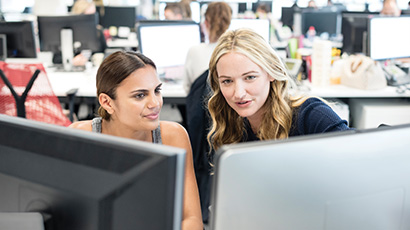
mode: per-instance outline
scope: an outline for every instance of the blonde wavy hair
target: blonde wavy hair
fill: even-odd
[[[216,42],[221,35],[229,28],[232,16],[232,11],[230,5],[225,2],[213,2],[209,4],[205,13],[205,18],[207,22],[208,22],[210,26],[209,37],[209,41],[212,42]]]
[[[218,77],[216,66],[220,58],[224,55],[231,52],[239,53],[244,55],[267,72],[269,76],[276,79],[270,83],[270,88],[268,97],[265,103],[261,109],[265,111],[261,125],[256,136],[262,140],[288,138],[292,122],[292,117],[294,108],[300,106],[306,99],[304,96],[292,97],[289,92],[290,87],[296,85],[288,74],[286,69],[283,63],[277,54],[273,49],[261,36],[250,29],[237,29],[239,30],[225,32],[220,38],[210,60],[208,79],[213,93],[208,102],[208,107],[212,120],[212,125],[208,136],[208,140],[211,150],[216,150],[224,144],[238,143],[242,140],[245,129],[244,124],[244,118],[239,116],[228,104],[221,92]]]

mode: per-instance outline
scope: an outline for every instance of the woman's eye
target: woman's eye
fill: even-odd
[[[157,93],[157,94],[161,92],[162,88],[159,87],[155,89],[155,93]]]
[[[136,94],[134,97],[138,99],[141,99],[145,97],[145,94],[143,93],[139,93],[141,94]]]
[[[231,80],[227,79],[226,80],[222,80],[221,83],[224,84],[228,84],[232,82]]]
[[[256,78],[256,76],[254,76],[250,75],[252,76],[248,76],[247,75],[246,80],[252,80]]]

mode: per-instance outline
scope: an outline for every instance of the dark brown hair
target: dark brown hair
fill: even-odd
[[[156,67],[153,61],[147,57],[140,53],[128,51],[117,51],[104,59],[99,68],[97,73],[96,80],[97,93],[98,97],[102,92],[106,94],[113,99],[117,98],[116,97],[116,90],[121,82],[125,79],[132,73],[137,70],[146,66],[146,65],[150,65],[156,69]],[[110,115],[104,108],[100,106],[98,113],[103,119],[110,120]]]

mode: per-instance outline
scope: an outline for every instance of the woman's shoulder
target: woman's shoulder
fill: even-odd
[[[184,127],[180,124],[176,122],[170,121],[160,121],[161,132],[163,135],[166,134],[175,134],[182,133],[180,134],[186,133],[186,131]]]
[[[69,126],[67,127],[72,128],[79,129],[88,131],[92,131],[92,120],[86,120],[82,121],[78,121],[73,123]]]
[[[161,132],[161,136],[164,144],[180,142],[188,139],[188,135],[186,129],[180,124],[176,122],[170,121],[161,121],[160,124]]]

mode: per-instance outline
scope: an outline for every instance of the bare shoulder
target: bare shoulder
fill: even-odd
[[[91,120],[87,120],[85,121],[80,121],[72,123],[69,127],[68,125],[69,128],[82,129],[80,130],[92,131],[92,122]]]
[[[189,143],[189,138],[187,132],[183,126],[176,122],[168,121],[162,121],[160,122],[161,132],[161,136],[164,144],[167,145],[178,146],[178,145],[188,141]]]

